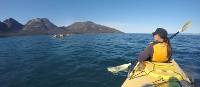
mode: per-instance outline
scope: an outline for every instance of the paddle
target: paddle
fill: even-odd
[[[191,19],[190,21],[187,21],[178,32],[172,35],[169,39],[171,39],[181,32],[183,32],[189,28],[192,24],[192,23]]]
[[[118,73],[118,72],[127,70],[129,66],[130,66],[130,69],[128,70],[128,74],[130,74],[131,71],[134,69],[134,66],[135,64],[132,63],[128,63],[128,64],[122,64],[123,65],[115,66],[115,67],[109,67],[107,68],[108,71],[112,72],[112,73]],[[171,37],[168,38],[171,39],[174,38],[176,35],[178,35],[180,32],[183,32],[186,30],[192,25],[192,21],[188,21],[181,28],[178,32],[172,35]],[[130,65],[131,65],[131,66]]]

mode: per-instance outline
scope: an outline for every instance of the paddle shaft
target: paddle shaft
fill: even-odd
[[[180,33],[179,30],[178,32],[169,37],[169,39],[171,39],[176,36],[176,35]]]

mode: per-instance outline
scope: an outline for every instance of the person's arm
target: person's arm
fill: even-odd
[[[146,60],[151,57],[152,57],[153,53],[153,45],[151,44],[146,48],[145,49],[145,50],[140,53],[138,59],[139,62],[142,62]]]

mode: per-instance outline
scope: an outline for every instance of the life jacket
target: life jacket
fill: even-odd
[[[153,55],[151,59],[151,61],[158,62],[167,62],[168,61],[170,56],[169,55],[168,48],[169,50],[168,45],[169,44],[162,42],[164,43],[157,43],[153,45]]]

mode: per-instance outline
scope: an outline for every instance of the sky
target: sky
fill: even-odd
[[[115,28],[124,32],[129,33],[152,33],[156,28],[161,27],[166,29],[170,33],[174,33],[178,31],[184,23],[188,20],[192,20],[193,26],[187,31],[184,33],[200,33],[200,0],[0,0],[0,22],[8,18],[13,18],[20,22],[20,23],[25,24],[30,20],[36,18],[48,18],[50,21],[59,26],[68,26],[74,22],[83,21],[92,21],[98,24],[100,24]]]

